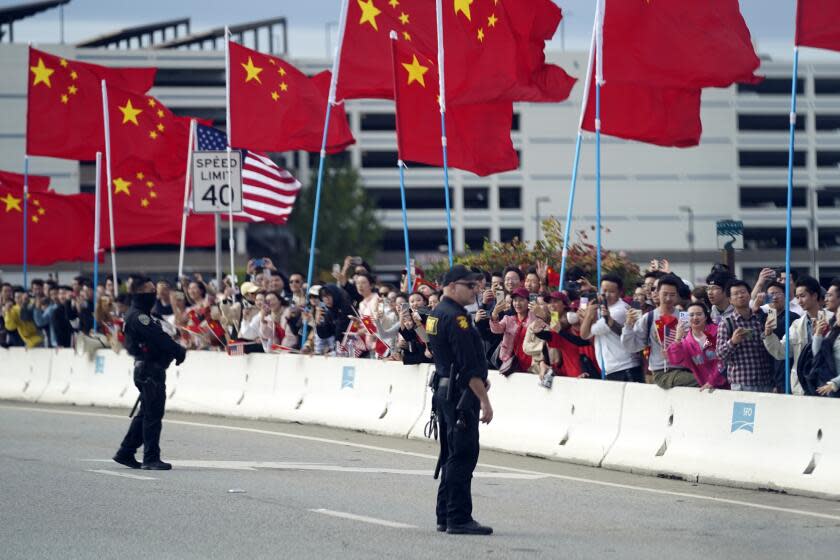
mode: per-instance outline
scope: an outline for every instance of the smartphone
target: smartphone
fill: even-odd
[[[339,275],[341,271],[341,267],[338,263],[334,263],[332,267],[332,274],[335,275]]]
[[[552,311],[551,314],[551,325],[555,325],[555,324],[559,323],[560,318],[560,314],[556,311]]]
[[[584,309],[588,306],[589,300],[589,298],[585,296],[581,296],[579,300],[579,307],[580,309]]]
[[[769,305],[773,302],[773,298],[772,294],[765,294],[764,300],[764,304]]]
[[[350,262],[351,262],[352,265],[357,266],[363,263],[361,257],[352,257]]]
[[[410,259],[409,264],[409,272],[411,276],[412,279],[416,277],[416,263],[415,259]]]
[[[688,323],[689,321],[689,313],[686,311],[680,311],[679,314],[679,322],[684,323]]]
[[[328,310],[326,303],[322,302],[321,301],[318,305],[318,306],[321,310],[326,311]]]
[[[259,268],[263,267],[265,263],[265,259],[263,258],[257,258],[259,259],[254,259],[254,266]]]
[[[400,304],[400,313],[405,313],[409,312],[410,307],[408,303],[404,302]]]
[[[752,340],[754,335],[754,333],[753,329],[745,329],[746,332],[745,337],[746,340]]]
[[[529,303],[535,303],[537,300],[538,295],[534,293],[530,293],[532,294],[529,294]]]
[[[637,301],[633,300],[630,304],[630,307],[633,309],[637,310],[641,310],[641,304]]]
[[[496,290],[494,296],[495,296],[496,304],[502,303],[503,302],[505,298],[505,294],[503,290]]]

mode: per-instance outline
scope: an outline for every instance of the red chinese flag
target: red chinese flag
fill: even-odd
[[[394,86],[396,94],[396,116],[398,145],[400,157],[403,161],[411,161],[439,166],[443,165],[441,142],[440,112],[438,102],[438,79],[437,68],[433,62],[410,46],[410,42],[393,40],[393,53]],[[446,128],[449,166],[484,176],[518,168],[518,158],[511,141],[512,102],[500,102],[449,107],[446,112]]]
[[[24,184],[24,175],[5,171],[0,171],[0,188],[4,187],[22,192]],[[49,191],[50,177],[34,175],[30,174],[28,178],[28,186],[29,192],[44,192]]]
[[[796,45],[840,51],[840,5],[837,0],[798,0],[797,5],[796,36],[795,41]]]
[[[443,0],[443,11],[447,105],[503,101],[561,101],[567,98],[575,81],[558,66],[545,64],[544,42],[552,37],[561,18],[561,11],[550,0],[485,1]],[[392,98],[391,72],[387,64],[389,31],[396,31],[400,40],[408,42],[428,58],[437,60],[437,39],[435,2],[428,0],[350,0],[341,54],[338,98]]]
[[[601,86],[601,132],[608,135],[668,147],[691,147],[699,144],[702,128],[700,116],[701,89],[660,88],[638,84],[610,82]],[[595,132],[595,81],[593,72],[582,126],[584,130]]]
[[[643,85],[685,88],[726,87],[736,82],[756,82],[754,74],[760,63],[752,45],[750,33],[740,12],[738,0],[611,0],[606,3],[603,30],[603,73],[605,82],[639,83]]]
[[[310,78],[282,59],[263,54],[230,41],[230,67],[231,143],[234,147],[256,150],[280,152],[293,150],[320,151],[322,142],[324,121],[330,82],[330,72],[325,72]],[[329,153],[341,152],[355,142],[348,125],[343,104],[332,107],[327,147]]]
[[[93,253],[94,199],[90,194],[62,195],[49,192],[30,193],[27,210],[28,228],[27,262],[31,265],[43,266],[63,261],[91,261]],[[0,264],[19,265],[23,263],[23,197],[20,190],[0,187],[0,237],[5,240],[0,249]]]
[[[94,160],[97,151],[104,152],[104,132],[101,87],[101,79],[114,86],[143,93],[152,87],[156,72],[155,68],[111,68],[62,58],[31,48],[29,54],[28,97],[26,147],[27,154],[81,160]]]
[[[108,85],[108,95],[111,141],[112,170],[120,165],[127,159],[131,158],[148,162],[151,170],[155,175],[164,179],[183,177],[186,171],[190,121],[188,118],[176,116],[158,100],[153,97],[135,93]]]
[[[147,162],[132,157],[112,169],[112,190],[116,247],[158,244],[165,245],[178,245],[180,242],[185,176],[165,180],[156,175],[153,167]],[[188,219],[186,245],[190,247],[211,247],[215,241],[213,216],[209,215],[190,215]],[[103,192],[101,213],[102,219],[102,232],[101,247],[111,248],[107,194]]]

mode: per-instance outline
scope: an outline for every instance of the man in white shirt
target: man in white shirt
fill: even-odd
[[[608,380],[636,382],[644,383],[644,375],[641,368],[640,358],[638,352],[628,352],[621,343],[621,331],[625,322],[628,306],[621,298],[623,291],[623,281],[620,276],[612,274],[602,275],[600,302],[592,301],[588,306],[581,325],[581,337],[585,339],[594,339],[596,357]]]

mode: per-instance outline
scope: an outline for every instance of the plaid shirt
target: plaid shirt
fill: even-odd
[[[717,339],[717,354],[722,366],[726,366],[726,374],[730,383],[751,386],[773,386],[771,356],[763,344],[764,327],[766,315],[762,313],[751,313],[750,317],[745,319],[740,313],[735,312],[720,321]],[[740,327],[751,329],[753,333],[751,338],[746,338],[736,345],[730,344],[732,332]],[[730,321],[735,327],[730,329]]]

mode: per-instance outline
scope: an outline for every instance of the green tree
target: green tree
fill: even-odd
[[[382,228],[377,216],[377,208],[373,200],[366,191],[357,172],[349,164],[331,165],[329,157],[325,164],[324,181],[322,186],[318,233],[316,242],[315,277],[326,280],[332,278],[330,274],[333,263],[341,263],[346,255],[360,256],[371,262],[380,247]],[[299,250],[289,259],[296,269],[307,271],[316,191],[316,177],[312,176],[312,184],[301,191],[289,220],[289,224],[297,239]]]

